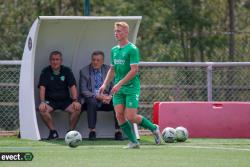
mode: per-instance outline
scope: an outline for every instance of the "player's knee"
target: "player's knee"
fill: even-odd
[[[137,121],[135,116],[133,115],[127,115],[126,119],[127,117],[127,121],[128,120],[133,123],[136,123]]]
[[[125,118],[124,114],[120,113],[116,113],[116,117],[119,122],[120,122],[124,120],[125,120]]]

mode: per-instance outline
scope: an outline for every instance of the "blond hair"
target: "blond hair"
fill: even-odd
[[[118,27],[122,27],[122,28],[127,30],[129,33],[129,25],[125,22],[115,22],[114,27],[114,28]]]

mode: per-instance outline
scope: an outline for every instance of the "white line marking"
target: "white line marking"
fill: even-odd
[[[17,150],[32,150],[32,147],[16,147],[2,146],[4,147],[0,147],[0,151],[2,149]]]
[[[148,149],[149,148],[154,148],[158,149],[167,148],[187,148],[202,149],[206,149],[223,150],[241,151],[245,151],[249,152],[250,150],[250,148],[242,148],[230,147],[226,147],[202,146],[193,146],[195,145],[189,146],[184,146],[176,145],[178,146],[170,145],[158,145],[160,146],[152,145],[143,145],[142,143],[141,147],[142,149],[144,148]],[[11,150],[30,150],[35,151],[36,149],[39,150],[48,149],[48,147],[51,149],[55,148],[56,149],[66,149],[64,148],[72,149],[66,145],[60,145],[56,146],[50,146],[46,147],[42,146],[21,147],[9,147],[3,146],[5,147],[0,147],[0,150],[6,150],[4,149]],[[123,148],[123,145],[81,145],[74,149],[81,149],[82,147],[97,148]]]
[[[205,149],[209,149],[224,150],[228,150],[243,151],[250,151],[250,149],[246,148],[242,148],[228,147],[214,147],[200,146],[169,146],[167,147],[180,148],[190,148]]]

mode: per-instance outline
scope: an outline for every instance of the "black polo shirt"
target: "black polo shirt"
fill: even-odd
[[[45,67],[42,71],[41,75],[40,76],[39,83],[38,87],[43,86],[46,88],[45,91],[45,100],[52,101],[58,101],[69,100],[71,99],[69,89],[71,87],[74,85],[76,85],[76,81],[72,72],[70,68],[67,67],[62,65],[60,69],[60,73],[58,75],[54,74],[52,69],[51,66]]]

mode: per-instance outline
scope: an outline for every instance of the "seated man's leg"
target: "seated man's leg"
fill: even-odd
[[[42,119],[48,128],[48,129],[53,130],[55,130],[55,128],[53,120],[51,115],[51,111],[52,113],[54,109],[50,106],[48,104],[47,107],[46,105],[47,109],[48,110],[44,111],[39,110],[40,114],[42,118]]]
[[[97,119],[97,100],[94,98],[87,98],[85,99],[85,103],[84,105],[87,112],[88,126],[88,127],[90,131],[89,135],[89,139],[92,140],[96,138],[96,134],[95,130]]]
[[[115,129],[116,129],[115,132],[115,140],[123,140],[122,132],[121,132],[119,124],[117,120],[116,115],[112,101],[108,104],[102,104],[101,108],[98,110],[105,111],[112,111],[114,113]]]
[[[49,135],[47,139],[49,140],[51,139],[55,139],[59,137],[57,131],[55,129],[54,122],[51,114],[54,110],[52,106],[54,106],[52,102],[50,105],[46,104],[46,110],[44,111],[39,110],[39,112],[43,121],[46,125],[50,131]]]
[[[79,110],[75,109],[72,102],[71,101],[68,101],[64,102],[64,107],[63,105],[62,109],[68,111],[70,114],[70,129],[68,130],[73,130],[75,129],[80,116],[81,109],[80,109],[81,107],[79,109]]]

